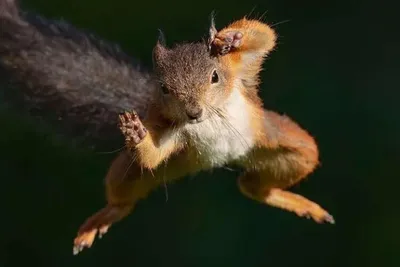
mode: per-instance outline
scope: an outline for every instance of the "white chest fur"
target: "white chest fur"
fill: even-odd
[[[188,124],[185,128],[190,143],[198,154],[201,163],[210,166],[220,166],[247,154],[254,143],[253,132],[250,123],[250,113],[244,98],[241,94],[238,89],[234,89],[229,98],[222,109],[224,118],[215,115],[198,124]]]

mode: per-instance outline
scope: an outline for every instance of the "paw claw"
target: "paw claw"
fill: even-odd
[[[329,214],[327,214],[326,216],[325,214],[324,221],[329,223],[331,224],[335,224],[335,220],[333,216]]]
[[[318,223],[327,223],[334,224],[335,222],[333,216],[326,212],[326,211],[319,207],[319,210],[317,210],[313,212],[307,212],[309,213],[305,216],[308,218],[311,218]]]
[[[295,210],[295,212],[298,216],[303,217],[307,219],[311,219],[318,223],[329,223],[334,224],[335,222],[333,216],[331,215],[326,211],[318,205],[314,203],[308,203],[302,207]]]
[[[125,119],[124,114],[120,114],[118,115],[120,123],[123,124],[125,123]]]
[[[109,226],[108,225],[101,227],[99,230],[99,234],[98,236],[100,240],[108,231],[109,227]]]
[[[83,242],[79,245],[75,245],[73,248],[73,255],[76,255],[83,251],[84,247],[85,247],[85,243]]]

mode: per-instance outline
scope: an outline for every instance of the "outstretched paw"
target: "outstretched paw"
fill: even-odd
[[[125,137],[125,141],[129,144],[135,146],[139,144],[145,137],[147,135],[147,131],[145,127],[143,125],[136,112],[132,111],[134,112],[125,112],[119,115],[119,127],[122,133]]]
[[[217,33],[214,37],[212,42],[212,46],[216,49],[217,53],[221,55],[224,55],[241,46],[242,42],[243,35],[240,31],[236,31],[232,30],[230,31],[224,31]]]

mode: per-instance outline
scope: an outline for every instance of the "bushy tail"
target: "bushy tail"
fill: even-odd
[[[0,17],[6,17],[14,19],[18,19],[19,17],[19,10],[17,0],[0,0]]]
[[[116,125],[118,118],[118,113],[127,110],[134,110],[143,117],[158,85],[150,73],[144,70],[136,61],[126,54],[117,46],[99,38],[64,21],[47,19],[32,12],[20,10],[17,0],[0,0],[0,99],[1,103],[5,102],[9,106],[19,107],[53,126],[56,131],[64,135],[79,139],[87,140],[95,146],[105,143],[113,143],[116,139],[122,143],[121,133]]]

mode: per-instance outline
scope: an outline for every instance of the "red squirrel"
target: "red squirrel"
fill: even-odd
[[[245,171],[237,179],[239,189],[245,196],[265,204],[293,212],[300,216],[309,217],[319,223],[325,222],[334,223],[333,217],[316,203],[302,196],[286,191],[289,187],[299,182],[313,172],[319,163],[318,147],[313,137],[290,118],[264,109],[262,101],[258,95],[259,85],[259,75],[265,58],[275,47],[277,38],[273,29],[262,21],[245,18],[236,21],[217,32],[212,19],[208,40],[181,44],[169,49],[161,37],[153,49],[154,72],[150,73],[134,62],[116,46],[108,44],[91,34],[77,29],[65,22],[48,20],[32,13],[21,12],[14,0],[0,0],[0,81],[10,85],[12,94],[5,94],[8,103],[20,103],[14,95],[22,95],[23,106],[36,116],[41,116],[54,125],[61,126],[61,132],[88,138],[96,144],[125,137],[126,148],[113,161],[106,176],[106,191],[107,205],[89,218],[82,224],[74,241],[74,254],[92,246],[96,236],[106,233],[110,226],[130,214],[139,200],[147,197],[154,189],[165,182],[171,182],[200,171],[228,165],[237,166]]]
[[[246,196],[257,201],[293,212],[300,216],[309,217],[319,223],[325,222],[334,223],[333,217],[316,203],[304,197],[284,190],[303,179],[315,169],[319,163],[318,148],[313,137],[288,117],[264,109],[262,101],[258,95],[259,75],[264,59],[275,47],[276,35],[273,29],[261,21],[244,18],[232,23],[218,32],[211,22],[209,41],[181,44],[171,48],[166,47],[162,37],[153,50],[154,69],[159,81],[159,90],[145,117],[141,119],[135,112],[126,112],[120,115],[120,128],[125,137],[127,150],[120,153],[110,167],[106,179],[106,192],[108,204],[102,209],[93,215],[82,225],[74,242],[74,252],[78,253],[85,247],[91,247],[97,233],[104,235],[112,224],[122,219],[131,212],[138,200],[145,198],[155,188],[166,181],[167,183],[200,171],[223,166],[227,164],[239,166],[246,171],[237,179],[240,191]]]

